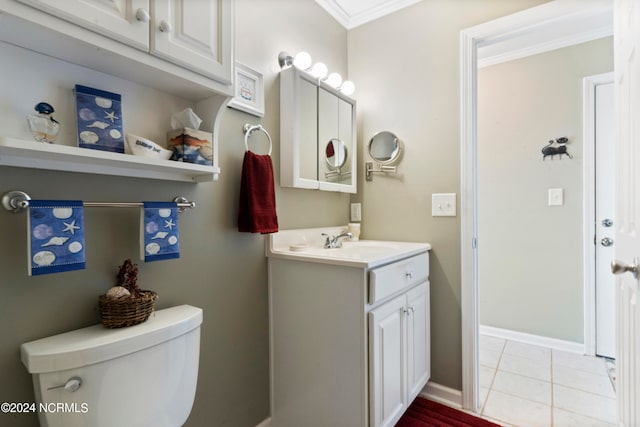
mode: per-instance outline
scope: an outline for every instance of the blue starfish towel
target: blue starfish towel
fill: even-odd
[[[140,256],[145,262],[179,258],[178,208],[176,202],[144,202],[144,206],[142,210],[141,221]]]
[[[85,245],[84,234],[83,205],[81,201],[29,200],[28,229],[28,265],[29,275],[38,275],[85,269]]]

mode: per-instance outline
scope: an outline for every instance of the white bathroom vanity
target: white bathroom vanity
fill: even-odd
[[[429,244],[362,240],[354,242],[345,240],[341,248],[324,249],[325,238],[321,232],[333,237],[344,231],[343,227],[280,231],[268,237],[267,245],[269,288],[270,331],[271,427],[309,426],[362,427],[393,426],[430,378]]]

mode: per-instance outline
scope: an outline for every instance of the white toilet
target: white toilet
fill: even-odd
[[[202,320],[202,309],[186,305],[156,311],[145,323],[121,329],[107,329],[101,324],[26,343],[21,346],[22,361],[33,376],[36,400],[35,409],[38,413],[41,427],[178,427],[185,423],[192,408],[196,389],[199,359],[200,327]]]

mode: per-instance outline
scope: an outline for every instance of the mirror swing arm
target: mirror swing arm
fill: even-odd
[[[366,181],[373,181],[373,173],[397,174],[397,167],[395,166],[383,165],[379,165],[377,170],[374,167],[374,162],[365,162],[365,173]]]

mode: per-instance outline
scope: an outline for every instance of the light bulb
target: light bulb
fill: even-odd
[[[334,72],[334,73],[329,74],[329,75],[326,80],[326,83],[331,86],[335,88],[339,88],[342,83],[342,78],[339,74]]]
[[[310,55],[306,52],[302,51],[302,52],[297,53],[294,59],[293,64],[298,68],[303,70],[307,70],[311,65],[312,63],[312,59]]]
[[[344,94],[348,96],[352,95],[353,94],[355,90],[355,86],[353,82],[349,80],[345,80],[342,84],[340,88],[340,91]]]
[[[310,74],[317,78],[321,79],[325,77],[328,73],[328,69],[326,65],[321,62],[317,62],[319,63],[314,64],[310,70]]]

